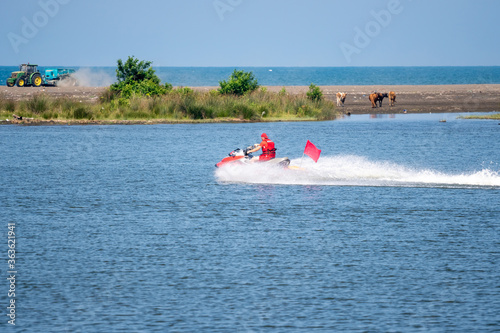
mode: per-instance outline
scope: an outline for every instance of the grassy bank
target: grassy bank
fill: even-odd
[[[109,123],[115,121],[154,121],[165,120],[175,122],[188,122],[199,121],[216,122],[230,119],[234,121],[319,120],[335,119],[337,115],[334,103],[326,100],[313,101],[305,95],[289,95],[284,90],[279,93],[271,93],[262,88],[245,96],[221,95],[217,91],[203,92],[196,92],[188,88],[179,88],[171,91],[164,95],[155,97],[137,96],[129,99],[119,98],[110,90],[104,92],[96,103],[79,101],[67,98],[55,98],[42,94],[36,94],[26,100],[16,101],[10,100],[0,97],[0,119],[12,119],[13,114],[26,118],[34,118],[34,120],[75,121],[83,121]]]
[[[481,115],[465,116],[461,118],[465,119],[487,119],[496,120],[500,120],[500,113],[496,113],[496,114],[485,115]]]

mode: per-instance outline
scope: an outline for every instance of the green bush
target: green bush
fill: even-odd
[[[188,87],[179,87],[174,91],[180,95],[189,95],[194,93],[194,90]]]
[[[167,93],[167,89],[165,87],[154,82],[154,80],[144,80],[146,81],[135,82],[131,82],[127,84],[123,84],[120,88],[120,94],[122,98],[131,98],[135,96],[156,96],[163,95]]]
[[[309,99],[316,102],[317,101],[321,101],[323,95],[319,87],[311,83],[310,87],[309,85],[309,90],[306,94]]]
[[[118,83],[124,82],[127,83],[136,82],[140,82],[150,80],[156,83],[156,84],[160,84],[160,80],[151,66],[152,62],[148,61],[140,61],[136,58],[129,56],[125,64],[120,58],[117,62],[117,67],[116,72]]]
[[[117,68],[116,72],[118,82],[110,86],[110,91],[103,94],[100,98],[105,102],[114,99],[115,93],[120,95],[123,98],[130,98],[137,95],[142,96],[156,96],[163,95],[172,89],[172,85],[169,84],[161,85],[159,77],[155,74],[155,70],[151,66],[152,62],[148,61],[140,61],[132,56],[131,58],[130,55],[125,63],[120,59],[117,62]]]
[[[220,85],[219,92],[222,94],[232,94],[240,96],[246,93],[251,92],[255,90],[259,87],[257,79],[254,76],[252,72],[239,71],[235,69],[231,75],[228,81],[220,81],[219,84]]]

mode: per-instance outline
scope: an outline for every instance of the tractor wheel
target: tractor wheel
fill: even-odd
[[[40,87],[42,84],[42,80],[41,75],[37,73],[32,76],[32,85],[35,87]]]
[[[16,80],[16,85],[19,87],[24,87],[26,82],[24,77],[21,77]]]
[[[15,81],[7,81],[6,84],[8,87],[14,87],[15,83]]]

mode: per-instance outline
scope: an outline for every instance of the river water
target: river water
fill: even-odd
[[[320,122],[122,126],[0,127],[2,234],[7,244],[7,222],[16,224],[16,328],[8,324],[5,314],[0,323],[1,332],[296,332],[369,331],[442,332],[499,331],[500,325],[500,128],[498,121],[456,120],[456,114],[379,116],[359,115],[336,121]],[[277,143],[278,156],[288,156],[304,170],[275,170],[262,167],[215,169],[213,165],[233,149],[256,143],[264,131]],[[7,250],[4,246],[4,264],[0,298],[4,312],[8,305]],[[302,154],[307,140],[311,140],[323,152],[317,164]]]

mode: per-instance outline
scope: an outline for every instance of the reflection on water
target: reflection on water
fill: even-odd
[[[391,118],[396,118],[396,115],[394,114],[370,114],[369,117],[373,119],[376,118],[380,119]]]

